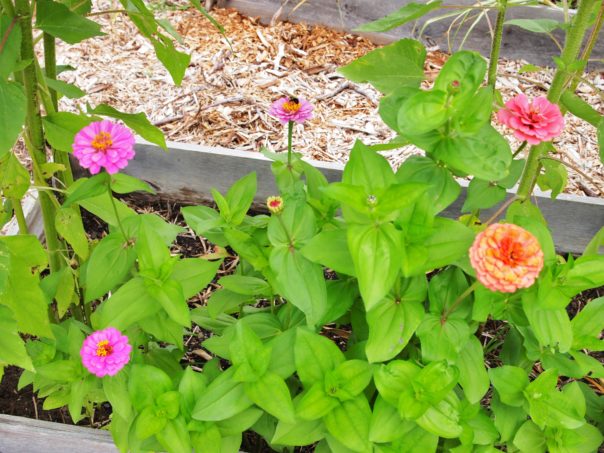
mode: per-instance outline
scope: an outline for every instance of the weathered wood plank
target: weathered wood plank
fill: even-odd
[[[322,24],[337,29],[349,31],[362,24],[384,16],[415,0],[382,0],[378,1],[360,0],[307,0],[305,4],[293,11],[299,1],[289,0],[281,11],[280,18],[296,22],[306,22],[310,24]],[[532,33],[513,26],[505,26],[501,54],[503,58],[516,59],[524,59],[535,64],[553,66],[552,56],[559,56],[559,50],[556,45],[547,35]],[[470,27],[474,27],[463,45],[465,49],[476,50],[488,57],[491,43],[491,28],[495,21],[496,11],[488,11],[489,23],[484,15],[475,26],[473,24],[475,15],[482,12],[477,10],[462,26],[451,40],[452,50],[457,50]],[[284,0],[222,0],[217,3],[225,7],[233,7],[247,15],[260,17],[263,22],[268,23],[279,9]],[[418,20],[419,28],[413,22],[383,34],[364,34],[376,43],[383,44],[397,39],[417,36],[417,32],[427,20],[455,11],[439,9]],[[519,6],[508,8],[506,19],[552,19],[563,23],[562,11],[540,5],[536,7]],[[455,16],[430,23],[426,26],[422,39],[438,45],[443,50],[448,50],[447,32]],[[592,58],[604,58],[604,32],[599,38],[592,54]],[[445,0],[445,5],[474,5],[476,0]],[[590,63],[591,70],[604,66],[601,62]],[[553,33],[562,42],[565,35],[559,30]]]
[[[258,153],[170,142],[168,154],[157,146],[142,142],[137,145],[137,155],[124,172],[146,181],[156,188],[159,195],[182,202],[189,203],[211,200],[210,189],[215,188],[224,193],[228,190],[233,183],[251,171],[255,171],[258,179],[257,203],[264,203],[266,197],[277,193],[270,167],[270,161]],[[586,245],[604,224],[604,199],[561,194],[556,200],[551,200],[547,194],[537,192],[532,201],[539,206],[548,221],[557,247],[561,252],[581,253]],[[340,181],[343,168],[342,164],[312,161],[311,163],[321,170],[330,182]],[[458,217],[465,197],[465,189],[461,197],[445,211],[444,215],[454,218]],[[495,210],[485,210],[482,214],[487,218]]]
[[[0,453],[117,453],[118,449],[114,445],[109,432],[101,430],[69,425],[0,414]]]

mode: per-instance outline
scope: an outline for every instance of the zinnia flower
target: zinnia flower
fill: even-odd
[[[282,124],[286,124],[291,121],[302,123],[307,120],[312,118],[313,105],[301,98],[289,97],[283,97],[273,103],[269,111],[269,114],[278,119]]]
[[[133,135],[129,129],[119,124],[106,120],[98,122],[94,122],[80,130],[76,135],[72,146],[74,155],[78,160],[81,166],[88,169],[91,174],[97,174],[104,167],[109,174],[113,174],[126,167],[135,154],[134,148],[135,140]]]
[[[530,287],[538,276],[543,266],[543,253],[537,239],[529,232],[515,224],[493,224],[478,235],[469,251],[471,265],[475,269],[478,280],[486,287],[494,291],[499,291],[507,293],[511,293],[521,288]]]
[[[497,117],[499,121],[514,130],[514,135],[519,139],[527,142],[532,145],[536,145],[544,141],[550,141],[561,133],[564,127],[564,119],[558,105],[551,103],[544,97],[537,97],[530,104],[525,94],[520,94],[511,99],[505,104],[505,108],[500,109],[497,113]]]
[[[110,327],[103,330],[97,331],[93,333],[84,340],[80,353],[83,365],[87,368],[89,372],[101,378],[106,375],[113,376],[119,372],[130,360],[130,353],[132,348],[128,341],[128,337],[122,334],[115,328]]]
[[[274,214],[280,213],[283,209],[283,199],[279,196],[271,196],[267,198],[267,206],[270,212]]]

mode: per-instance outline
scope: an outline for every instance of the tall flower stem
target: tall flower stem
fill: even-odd
[[[19,20],[22,35],[21,50],[21,57],[23,61],[30,61],[29,65],[22,70],[22,79],[25,90],[26,100],[26,115],[25,132],[28,149],[34,163],[34,182],[38,185],[46,185],[45,180],[38,170],[46,161],[44,140],[39,101],[37,91],[37,79],[34,61],[36,57],[33,44],[32,14],[28,0],[15,0],[15,12]],[[61,247],[55,225],[55,216],[56,212],[48,193],[41,191],[39,195],[39,201],[41,208],[51,271],[56,271],[62,267],[62,261],[59,255]]]
[[[11,1],[12,0],[0,0],[0,5],[2,12],[6,15],[12,18],[15,14],[15,9]]]
[[[570,28],[568,29],[564,48],[561,54],[562,68],[558,67],[554,75],[547,97],[550,102],[554,103],[558,103],[565,88],[569,80],[574,76],[564,69],[577,60],[585,36],[590,26],[590,18],[595,6],[602,0],[582,0],[579,4],[579,8]],[[527,160],[519,185],[517,196],[520,200],[526,200],[531,194],[534,188],[541,167],[540,160],[547,155],[550,148],[550,143],[542,143],[531,148],[528,155]]]
[[[507,7],[507,0],[499,0],[498,12],[490,56],[488,72],[488,85],[494,88],[496,83],[497,72],[497,68],[500,52],[502,40],[503,29]]]
[[[111,175],[108,174],[107,184],[108,192],[110,200],[114,213],[116,217],[116,221],[120,230],[126,241],[128,240],[128,236],[127,236],[119,215],[113,194],[113,192],[111,186]]]
[[[294,121],[289,121],[288,124],[288,168],[291,172],[292,166],[292,149],[293,135]]]
[[[17,220],[19,228],[19,233],[22,235],[29,234],[28,228],[26,220],[21,203],[20,199],[15,198],[11,199],[15,216]]]

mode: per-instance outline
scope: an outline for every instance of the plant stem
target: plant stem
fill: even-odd
[[[43,38],[45,74],[49,79],[56,79],[57,75],[56,62],[56,49],[55,38],[47,33],[43,33]],[[55,112],[58,108],[58,100],[56,91],[52,89],[49,89],[51,99]]]
[[[28,0],[15,0],[15,11],[18,17],[22,35],[21,52],[22,60],[32,62],[22,71],[22,79],[26,96],[26,113],[25,134],[27,138],[26,143],[30,143],[28,149],[34,162],[34,182],[38,185],[46,185],[45,180],[38,170],[46,161],[44,140],[39,102],[37,92],[37,79],[34,61],[36,57],[33,45],[32,21],[30,6]],[[42,210],[44,227],[49,256],[49,260],[51,272],[62,268],[62,262],[58,254],[61,248],[55,225],[55,209],[51,201],[49,194],[43,191],[39,193],[39,202]]]
[[[513,157],[516,157],[527,145],[527,141],[523,141],[521,145],[518,148],[513,154]]]
[[[497,67],[500,53],[503,29],[507,7],[507,0],[499,0],[499,5],[497,18],[491,50],[488,72],[488,85],[495,88],[497,73]]]
[[[471,294],[473,293],[480,283],[477,279],[473,284],[468,287],[462,294],[458,296],[455,300],[448,308],[444,310],[441,316],[441,324],[445,323],[448,317],[460,304],[464,300]]]
[[[292,150],[293,132],[294,122],[289,120],[288,125],[288,168],[291,172],[292,166],[292,162],[291,164],[292,156]]]
[[[28,228],[26,220],[21,203],[21,200],[14,198],[12,201],[13,208],[19,227],[19,231],[21,235],[29,234]]]
[[[120,218],[119,215],[111,187],[111,175],[108,174],[108,180],[107,184],[109,197],[111,202],[118,226],[123,236],[126,241],[128,240],[128,236],[126,234]]]
[[[486,226],[490,225],[490,224],[496,220],[503,211],[509,207],[512,203],[518,199],[515,195],[504,202],[498,209],[484,224]]]
[[[568,30],[563,51],[561,57],[564,66],[556,70],[547,96],[549,101],[553,103],[558,103],[566,85],[573,74],[569,74],[566,68],[576,60],[579,54],[586,33],[589,27],[590,17],[594,8],[600,0],[582,0],[579,4],[579,8],[571,26]],[[530,147],[531,148],[528,155],[527,160],[519,185],[517,193],[517,198],[524,201],[529,197],[533,190],[540,170],[540,160],[547,155],[550,146],[549,142]]]

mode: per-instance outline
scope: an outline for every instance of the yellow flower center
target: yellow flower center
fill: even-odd
[[[110,355],[112,352],[112,346],[110,345],[108,340],[101,340],[97,345],[96,355],[100,357],[104,357]]]
[[[290,98],[288,101],[283,104],[283,108],[286,112],[290,113],[294,113],[298,111],[301,107],[301,104],[297,98]]]
[[[104,152],[113,145],[111,135],[107,132],[99,132],[94,138],[91,143],[92,147],[99,151]]]

